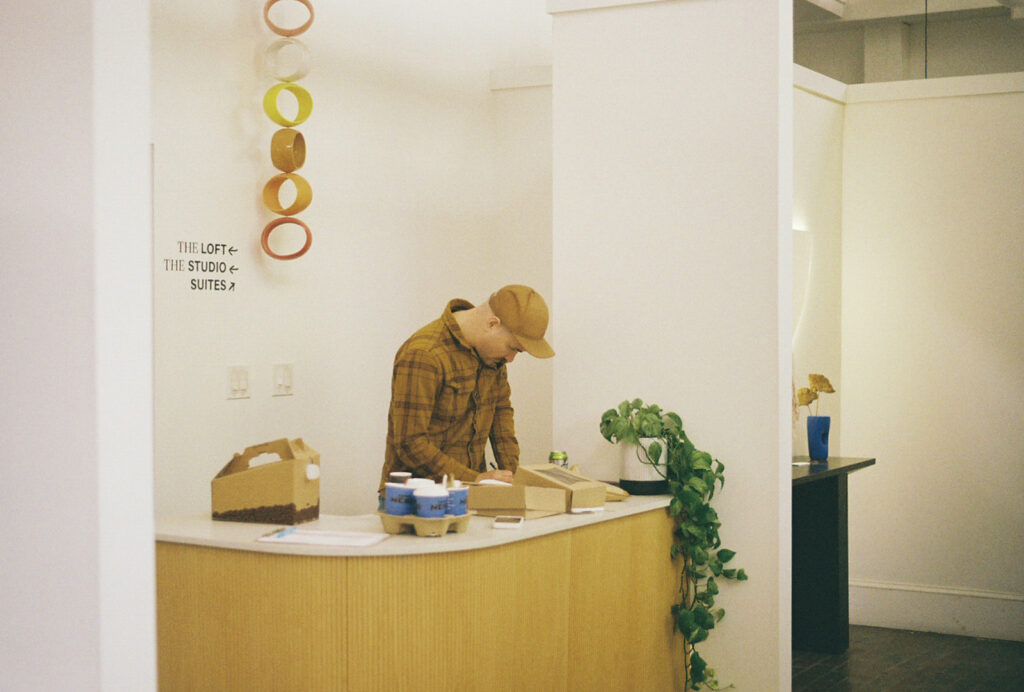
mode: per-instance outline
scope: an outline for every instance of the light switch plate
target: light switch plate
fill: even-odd
[[[276,364],[273,367],[273,396],[289,396],[293,395],[293,364],[288,363]]]
[[[247,365],[233,365],[228,367],[227,390],[227,399],[241,399],[250,398],[249,369]]]

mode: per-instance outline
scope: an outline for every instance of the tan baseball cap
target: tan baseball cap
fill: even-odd
[[[549,358],[555,355],[554,350],[543,337],[549,321],[548,307],[542,297],[531,288],[523,285],[507,285],[491,295],[488,301],[492,311],[518,340],[526,351],[531,355],[538,358]]]

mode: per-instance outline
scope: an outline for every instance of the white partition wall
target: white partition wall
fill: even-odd
[[[2,177],[6,193],[2,209],[3,268],[0,272],[0,363],[0,405],[4,445],[0,461],[3,532],[0,547],[0,688],[6,692],[49,690],[151,690],[156,688],[153,520],[151,227],[150,222],[148,1],[94,0],[90,2],[5,4],[0,31],[3,94],[0,109],[0,148],[6,153]]]
[[[789,2],[596,2],[552,0],[553,26],[553,262],[553,328],[558,350],[554,374],[554,445],[573,445],[568,454],[591,476],[616,479],[618,454],[597,432],[601,412],[624,399],[639,397],[679,412],[694,442],[726,463],[727,485],[717,501],[725,540],[752,577],[748,583],[723,586],[721,601],[728,614],[701,650],[724,682],[746,690],[789,689],[790,411],[792,128],[791,6]]]
[[[878,456],[878,468],[854,478],[858,488],[850,496],[850,614],[855,623],[1024,640],[1024,543],[1019,539],[1024,518],[1024,412],[1024,142],[1019,125],[1024,119],[1024,73],[852,86],[848,91],[844,132],[842,340],[844,451]]]

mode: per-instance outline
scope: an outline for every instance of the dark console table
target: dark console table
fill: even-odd
[[[876,463],[874,458],[831,457],[826,461],[792,466],[792,645],[794,649],[839,654],[849,647],[849,590],[847,521],[848,517],[848,474]],[[808,462],[810,457],[793,457],[793,462]]]

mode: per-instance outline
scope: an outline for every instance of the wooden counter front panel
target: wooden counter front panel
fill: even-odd
[[[671,521],[663,509],[483,550],[390,557],[310,557],[230,550],[161,542],[157,544],[158,668],[161,691],[339,690],[681,690],[681,639],[672,633],[670,607],[680,578],[669,557]]]

